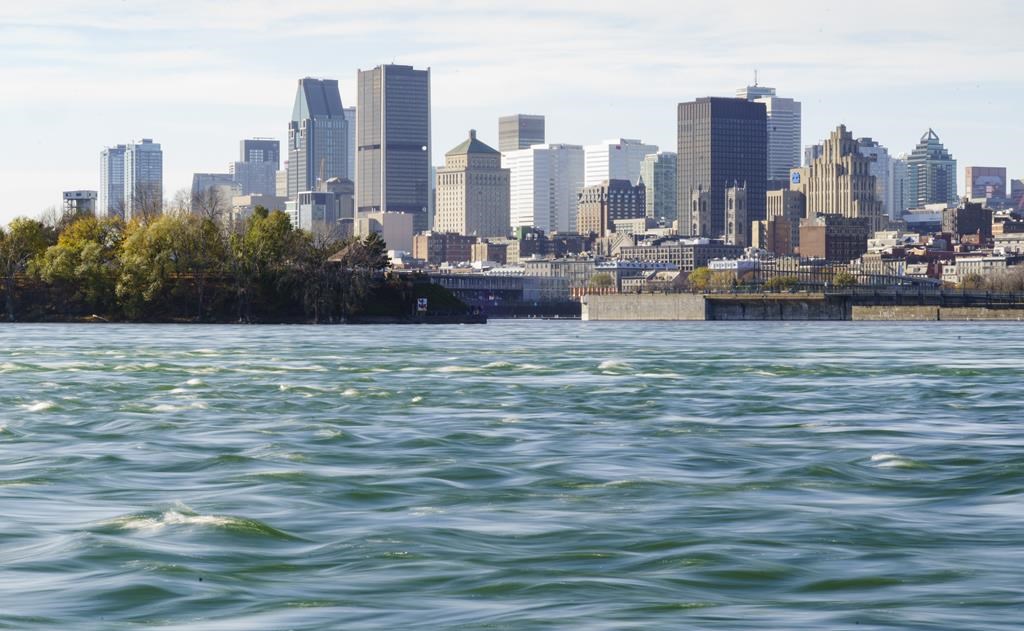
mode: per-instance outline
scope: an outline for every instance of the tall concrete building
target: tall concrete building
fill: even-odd
[[[507,237],[510,232],[509,170],[501,167],[501,153],[477,139],[475,130],[470,130],[468,139],[446,153],[445,166],[436,171],[436,212],[433,229],[438,232],[485,237]]]
[[[640,177],[640,168],[644,158],[648,155],[657,153],[658,149],[657,145],[649,145],[635,139],[619,139],[606,140],[598,144],[584,146],[585,169],[584,186],[598,185],[607,180],[627,180],[635,185]]]
[[[930,128],[923,136],[907,160],[908,194],[911,208],[923,208],[926,204],[943,203],[954,206],[959,202],[956,178],[956,161],[943,145],[935,132]]]
[[[358,71],[357,130],[356,208],[358,212],[400,212],[412,215],[415,233],[428,229],[431,160],[430,70],[416,70],[412,66],[396,65],[382,65],[370,70]]]
[[[319,183],[333,177],[348,177],[347,123],[345,118],[337,80],[307,78],[299,79],[291,120],[288,129],[287,196],[294,201],[299,192],[316,191]]]
[[[882,203],[876,197],[875,177],[870,173],[871,159],[860,151],[859,143],[844,125],[840,125],[823,144],[823,154],[809,166],[793,170],[799,177],[791,177],[791,189],[801,191],[806,197],[806,216],[811,219],[819,215],[838,215],[850,218],[865,218],[873,230],[882,229]]]
[[[784,181],[789,177],[790,169],[800,166],[800,156],[802,129],[802,107],[800,102],[790,98],[777,97],[775,88],[754,85],[737,90],[737,97],[764,104],[766,109],[766,117],[768,152],[767,165],[767,179]]]
[[[869,173],[875,177],[875,198],[881,202],[881,213],[887,216],[891,219],[896,220],[900,218],[896,213],[897,206],[893,195],[891,159],[887,149],[879,143],[870,138],[865,137],[857,140],[859,152],[869,159],[868,168]]]
[[[767,137],[766,106],[762,103],[740,99],[707,97],[678,105],[678,160],[677,193],[681,215],[680,227],[692,230],[691,213],[699,212],[694,195],[706,196],[710,235],[692,235],[718,237],[725,234],[726,188],[735,184],[746,186],[748,201],[748,221],[756,221],[764,218],[767,183]]]
[[[152,139],[145,138],[140,142],[126,144],[124,154],[124,219],[130,220],[143,214],[161,213],[163,201],[163,157],[161,145],[152,141]]]
[[[240,189],[239,195],[262,195],[273,196],[276,192],[276,175],[280,165],[280,144],[278,140],[262,138],[244,139],[240,142],[240,153],[239,160],[231,163],[229,167],[229,173],[233,181]]]
[[[596,185],[584,186],[578,196],[577,232],[584,235],[606,236],[614,229],[615,220],[642,218],[646,214],[645,193],[645,186],[623,179],[613,179]]]
[[[532,145],[545,143],[545,118],[541,115],[516,114],[499,118],[499,149],[501,153],[529,148]]]
[[[546,232],[575,232],[578,195],[583,186],[584,172],[584,160],[583,147],[579,145],[557,144],[544,144],[502,154],[502,165],[510,172],[510,217],[512,227],[537,228]]]
[[[965,181],[968,197],[974,199],[988,199],[989,203],[1002,204],[1007,198],[1007,170],[1003,167],[989,167],[967,166],[965,170]]]
[[[640,177],[645,187],[646,216],[653,219],[662,220],[670,224],[677,219],[677,154],[673,152],[661,152],[646,155],[641,163]]]
[[[347,179],[354,183],[356,181],[355,174],[357,159],[356,144],[357,122],[357,110],[355,106],[343,108],[344,117],[346,121],[346,129],[347,165]]]
[[[101,217],[116,216],[124,217],[124,157],[127,146],[123,144],[105,148],[101,151],[100,166],[100,188],[98,192],[97,211],[97,216]]]

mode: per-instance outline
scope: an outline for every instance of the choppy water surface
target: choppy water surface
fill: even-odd
[[[468,327],[277,327],[44,325],[0,325],[0,629],[346,629],[350,628],[579,629],[1021,629],[1024,625],[1024,350],[1019,324],[852,324],[600,323],[519,321]]]

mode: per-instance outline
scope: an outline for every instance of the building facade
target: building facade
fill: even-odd
[[[698,192],[706,192],[711,236],[717,237],[725,233],[725,189],[736,181],[746,186],[748,198],[748,217],[751,221],[764,219],[767,182],[767,135],[766,108],[764,104],[741,99],[707,97],[678,105],[678,163],[677,186],[678,207],[683,216],[680,226],[692,227],[691,215],[694,195]]]
[[[873,139],[865,137],[858,139],[858,151],[869,160],[868,171],[875,179],[875,197],[881,204],[881,213],[894,220],[899,218],[895,211],[896,205],[893,195],[892,176],[892,161],[886,148]]]
[[[510,171],[510,221],[512,227],[537,228],[546,233],[555,232],[575,232],[578,195],[583,186],[584,170],[583,146],[563,144],[545,144],[502,154],[502,165]]]
[[[499,118],[499,151],[503,153],[525,149],[537,144],[545,144],[545,118],[541,115],[516,114]]]
[[[967,191],[967,196],[972,199],[986,199],[990,205],[1003,205],[1007,199],[1007,170],[1003,167],[989,167],[967,166],[965,170],[965,180]]]
[[[657,145],[649,145],[635,139],[611,139],[598,144],[584,146],[584,186],[598,185],[609,180],[626,180],[635,185],[640,178],[641,164],[647,155],[656,154],[658,150]]]
[[[126,144],[124,155],[124,219],[129,220],[142,215],[157,214],[161,212],[163,203],[163,156],[161,145],[152,141],[152,139],[144,138],[141,142]]]
[[[819,214],[869,219],[873,230],[881,229],[881,203],[876,197],[875,179],[869,170],[873,160],[861,153],[857,139],[841,124],[823,144],[823,153],[810,165],[793,171],[800,178],[791,178],[791,188],[804,194],[806,198],[806,217],[813,217]]]
[[[787,180],[791,168],[800,167],[802,127],[802,107],[800,102],[790,98],[777,97],[775,88],[764,87],[755,85],[737,90],[737,97],[764,104],[766,109],[767,141],[767,180]]]
[[[307,78],[299,79],[291,120],[288,128],[287,196],[294,200],[300,192],[316,191],[319,183],[333,177],[348,177],[347,127],[337,80]]]
[[[436,231],[485,237],[504,237],[510,233],[510,171],[501,167],[501,153],[477,139],[475,130],[470,130],[468,139],[445,154],[446,165],[436,171],[436,208],[433,225]]]
[[[416,70],[412,66],[396,65],[383,65],[357,73],[357,133],[356,206],[358,212],[396,212],[410,214],[415,232],[425,231],[429,224],[431,157],[430,70]]]
[[[944,203],[952,206],[958,203],[956,175],[956,161],[943,145],[935,132],[930,128],[921,138],[919,143],[907,159],[907,190],[910,206],[914,208],[921,208],[928,204],[937,203]]]
[[[126,145],[118,145],[111,147],[106,147],[101,151],[100,166],[100,188],[98,192],[97,207],[97,215],[101,217],[116,216],[124,217],[125,198],[124,159]]]
[[[646,189],[645,195],[646,207],[645,211],[648,218],[659,220],[670,224],[678,218],[677,205],[677,154],[673,152],[660,152],[646,155],[641,163],[640,177]]]
[[[276,195],[276,174],[280,166],[280,144],[278,140],[262,138],[253,138],[240,141],[240,153],[239,160],[231,163],[229,167],[229,173],[240,190],[240,195]]]
[[[706,267],[714,259],[741,257],[745,249],[741,246],[726,244],[720,240],[698,239],[660,240],[649,244],[621,247],[620,258],[627,261],[660,262],[676,265],[681,272],[688,273],[699,267]]]
[[[357,121],[357,109],[353,106],[348,107],[343,107],[343,115],[346,121],[347,178],[354,183],[356,180],[355,173],[357,160],[356,143]]]
[[[726,221],[725,240],[726,244],[746,247],[750,245],[750,223],[747,212],[748,202],[746,186],[734,182],[734,185],[726,189]]]
[[[619,179],[612,179],[597,185],[584,186],[579,194],[577,216],[577,230],[580,234],[604,237],[614,230],[615,220],[643,218],[646,216],[646,187],[641,184],[632,184],[629,180]]]
[[[846,263],[857,259],[867,251],[867,242],[872,232],[868,218],[843,216],[836,214],[810,216],[802,220],[800,226],[800,240],[799,253],[802,258],[816,258],[836,262]]]
[[[76,190],[72,191],[64,191],[62,196],[63,200],[63,212],[67,215],[79,215],[84,214],[95,215],[97,208],[98,191],[88,190]]]

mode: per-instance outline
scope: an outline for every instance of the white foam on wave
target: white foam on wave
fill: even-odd
[[[39,401],[27,404],[22,405],[22,408],[29,412],[40,412],[52,409],[56,407],[55,403],[48,401]]]
[[[884,468],[906,468],[913,467],[914,463],[910,460],[903,458],[897,454],[885,452],[873,454],[870,459],[876,466]]]
[[[351,397],[358,396],[359,392],[354,388],[346,388],[341,394],[346,397]]]
[[[196,401],[185,405],[161,404],[155,406],[149,411],[159,413],[178,412],[192,410],[204,410],[208,407],[206,403]]]
[[[222,516],[193,514],[172,509],[164,512],[157,516],[131,516],[118,518],[107,523],[125,530],[155,531],[160,530],[168,526],[179,525],[212,526],[224,527],[237,522],[234,518]]]
[[[444,373],[452,373],[475,372],[482,370],[481,368],[476,367],[464,366],[452,365],[450,366],[443,366],[437,369],[436,368],[437,372]]]
[[[0,372],[8,372],[18,370],[18,366],[16,364],[9,362],[0,363]]]
[[[617,360],[605,360],[598,365],[598,369],[603,371],[612,370],[618,370],[631,368],[629,364],[623,361]]]
[[[420,396],[415,396],[411,399],[411,403],[418,403],[422,401],[424,397]]]
[[[513,368],[515,364],[505,361],[496,361],[485,365],[484,368],[487,369],[504,369]]]
[[[196,378],[192,378],[186,381],[186,385],[191,386],[201,386],[206,384],[202,379]]]

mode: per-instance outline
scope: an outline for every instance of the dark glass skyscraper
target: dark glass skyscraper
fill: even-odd
[[[689,233],[695,195],[706,202],[711,234],[692,235],[718,237],[725,234],[726,188],[747,185],[747,221],[763,220],[765,215],[767,178],[767,141],[766,108],[764,104],[735,98],[707,97],[678,105],[678,202],[680,232]]]
[[[414,231],[427,230],[431,170],[430,113],[430,71],[401,65],[382,65],[358,74],[357,121],[357,191],[357,209],[362,212],[379,211],[414,213]]]
[[[935,132],[930,128],[922,137],[907,161],[907,188],[911,207],[918,208],[934,203],[944,203],[954,207],[958,201],[956,161],[943,145]]]
[[[318,181],[338,177],[347,178],[347,152],[346,133],[347,127],[337,80],[304,78],[299,80],[288,136],[288,153],[287,196],[294,200],[299,192],[316,190]]]

